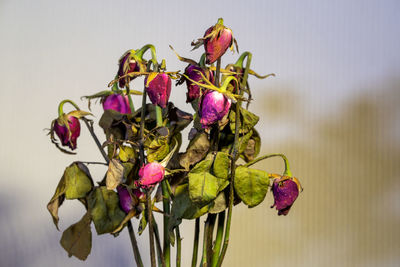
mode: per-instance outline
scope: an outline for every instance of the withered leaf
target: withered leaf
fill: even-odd
[[[90,213],[93,221],[95,225],[96,232],[100,235],[100,234],[109,233],[113,232],[121,223],[125,217],[125,213],[120,209],[119,204],[119,199],[115,191],[109,190],[106,187],[102,186],[96,188],[89,194],[88,199],[88,204]]]
[[[91,177],[89,171],[85,165],[80,162],[73,162],[70,166],[66,168],[63,175],[58,184],[53,196],[47,205],[47,208],[52,216],[55,225],[58,230],[58,224],[59,219],[58,215],[58,210],[61,205],[65,199],[80,199],[86,197],[87,193],[91,191],[93,187],[93,182]]]
[[[60,242],[61,246],[68,252],[68,257],[74,256],[81,260],[86,260],[91,251],[92,243],[92,235],[90,226],[91,220],[90,214],[88,211],[81,219],[80,221],[72,225],[65,230],[62,235]]]
[[[207,134],[203,132],[199,132],[195,137],[195,138],[191,140],[185,153],[181,154],[180,159],[180,165],[187,170],[188,170],[191,165],[195,164],[200,161],[206,156],[208,151],[210,147],[210,143],[208,139],[208,135]]]
[[[267,172],[242,166],[237,166],[235,173],[234,187],[237,194],[244,203],[250,207],[254,207],[261,203],[264,199],[269,187],[269,177]]]
[[[119,161],[115,159],[111,159],[107,172],[106,177],[106,186],[108,190],[114,190],[122,181],[124,177],[124,167]]]
[[[259,117],[253,113],[241,107],[240,108],[240,117],[241,127],[239,127],[239,132],[240,134],[244,134],[248,132],[258,123],[259,119]],[[235,128],[236,112],[232,109],[229,114],[230,126],[231,132],[235,134]]]

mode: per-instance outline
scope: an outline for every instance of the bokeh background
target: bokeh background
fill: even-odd
[[[274,201],[269,193],[264,203],[253,209],[240,205],[234,209],[231,240],[224,266],[400,266],[400,138],[400,2],[396,0],[279,1],[86,1],[0,0],[0,141],[0,266],[135,266],[127,232],[123,231],[117,239],[110,235],[94,236],[92,252],[85,263],[69,257],[59,244],[61,233],[56,230],[46,207],[66,166],[75,160],[94,161],[102,159],[84,127],[78,142],[78,156],[62,155],[51,143],[44,130],[57,115],[57,105],[62,99],[71,98],[83,108],[87,105],[79,97],[103,90],[116,73],[118,59],[126,50],[150,43],[156,45],[159,58],[165,58],[169,70],[184,70],[185,64],[178,61],[167,45],[171,45],[183,56],[198,59],[202,50],[191,52],[190,42],[198,37],[221,16],[233,31],[241,51],[253,52],[252,68],[262,74],[274,72],[278,76],[264,80],[250,79],[255,100],[250,109],[262,118],[257,126],[262,136],[264,153],[283,152],[289,157],[293,173],[301,180],[304,190],[287,217],[277,215],[270,206]],[[84,214],[80,205],[70,200],[60,210],[60,225],[63,230]],[[193,221],[185,221],[183,230],[183,266],[188,266],[191,257]],[[185,87],[173,88],[171,100],[184,110],[191,111],[184,98]],[[261,169],[279,173],[283,168],[281,160],[273,159],[256,165]],[[148,249],[147,233],[139,238],[140,249],[145,256]],[[93,177],[100,181],[105,168],[90,166]],[[236,60],[238,55],[228,52],[223,59],[223,65]],[[97,103],[92,110],[99,115],[102,108]],[[137,81],[133,85],[141,90],[143,81]]]

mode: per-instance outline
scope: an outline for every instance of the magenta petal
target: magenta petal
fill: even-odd
[[[278,211],[278,215],[287,215],[290,209],[294,202],[297,198],[299,194],[299,189],[297,184],[291,179],[281,180],[283,179],[276,179],[273,183],[272,189],[274,198],[274,204],[272,207],[276,206],[276,208]]]
[[[206,62],[207,64],[211,64],[218,60],[226,51],[231,45],[233,40],[232,31],[229,29],[225,27],[214,39],[209,38],[204,41],[204,45],[206,53]],[[204,36],[207,36],[214,28],[214,26],[207,30]]]
[[[141,187],[146,188],[147,188],[156,184],[161,181],[164,177],[165,171],[164,167],[160,164],[156,162],[151,162],[141,167],[139,171],[139,178],[138,183]]]
[[[159,73],[147,84],[148,75],[145,79],[145,87],[146,91],[148,94],[151,101],[154,105],[158,105],[163,108],[166,108],[167,104],[168,103],[171,91],[171,79],[168,74],[163,73]]]
[[[231,100],[229,99],[221,93],[216,91],[207,91],[203,96],[200,105],[199,113],[200,117],[200,122],[203,128],[207,128],[220,120],[228,113],[231,105]]]
[[[62,146],[67,146],[72,150],[76,149],[77,145],[77,138],[79,137],[80,133],[80,124],[79,120],[75,117],[71,116],[67,116],[69,127],[69,131],[67,125],[60,125],[56,119],[56,121],[54,125],[54,130],[56,134],[59,138],[61,142]]]
[[[123,186],[118,186],[117,188],[119,199],[120,205],[123,210],[128,214],[133,207],[133,200],[127,189]]]
[[[113,94],[106,97],[103,102],[103,109],[106,110],[112,109],[122,114],[129,114],[131,113],[128,96],[124,96],[119,94]]]
[[[212,71],[208,71],[208,75],[201,67],[193,65],[189,65],[185,70],[185,74],[192,80],[201,83],[205,83],[201,81],[203,80],[203,79],[199,72],[199,71],[207,78],[208,78],[211,83],[214,83],[214,76]],[[188,80],[186,80],[187,88],[188,90],[187,95],[187,99],[186,103],[191,102],[200,97],[200,86],[195,84]]]

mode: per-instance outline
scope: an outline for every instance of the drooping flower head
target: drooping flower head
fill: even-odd
[[[204,83],[202,75],[200,73],[212,83],[214,83],[214,75],[212,71],[210,70],[208,71],[196,65],[188,65],[185,70],[185,75],[186,75],[192,80],[200,83]],[[195,84],[189,80],[185,78],[188,91],[187,92],[187,98],[186,102],[188,103],[193,101],[199,98],[201,90],[199,85]]]
[[[274,204],[271,208],[275,207],[278,211],[278,215],[287,215],[290,209],[294,202],[297,198],[301,190],[301,186],[298,180],[294,177],[282,176],[282,177],[274,179],[272,187],[272,190],[274,198]]]
[[[142,166],[139,171],[139,180],[137,181],[137,185],[143,188],[148,188],[155,185],[161,181],[162,181],[164,177],[165,171],[164,167],[159,163],[157,162],[151,162],[144,165]]]
[[[131,111],[129,103],[129,99],[127,95],[123,95],[115,93],[105,97],[102,99],[103,109],[106,110],[112,109],[122,114],[129,114],[132,112]]]
[[[71,150],[75,150],[77,146],[77,138],[79,137],[80,133],[80,123],[78,118],[72,115],[67,114],[66,116],[67,122],[68,123],[66,123],[59,119],[55,120],[54,125],[54,131],[59,138],[61,142],[62,146],[68,146]]]
[[[151,101],[154,105],[158,105],[163,108],[165,108],[166,107],[170,96],[171,90],[171,79],[168,74],[160,72],[151,72],[145,79],[145,87],[147,94],[148,94]]]
[[[209,90],[202,96],[199,106],[199,110],[200,122],[203,128],[209,128],[212,124],[216,123],[224,117],[229,111],[231,104],[231,100],[229,99],[223,94],[217,91]]]
[[[140,66],[138,62],[134,59],[133,55],[135,54],[135,50],[128,50],[128,51],[124,53],[122,57],[119,60],[118,78],[119,77],[121,77],[127,74],[132,72],[136,72],[140,71]],[[134,79],[134,77],[126,77],[124,78],[119,80],[119,87],[121,88],[125,87],[126,84],[129,84],[130,80]]]
[[[121,208],[127,213],[128,213],[139,204],[139,200],[142,199],[145,195],[144,193],[139,190],[141,189],[133,189],[132,192],[135,196],[138,199],[134,199],[129,192],[126,187],[120,185],[117,188],[118,195]]]
[[[221,17],[216,24],[208,29],[205,33],[203,38],[204,40],[204,46],[206,53],[206,63],[211,64],[218,60],[226,51],[230,46],[233,50],[233,44],[234,40],[232,30],[228,28],[223,25],[223,20]]]

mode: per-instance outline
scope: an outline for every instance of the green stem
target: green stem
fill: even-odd
[[[217,263],[217,267],[221,266],[226,253],[229,242],[231,221],[232,217],[233,206],[234,198],[234,184],[236,164],[235,163],[238,157],[238,145],[239,133],[240,117],[239,115],[241,103],[240,98],[236,104],[235,125],[235,133],[233,147],[232,145],[231,158],[232,158],[230,171],[231,171],[229,195],[229,204],[227,220],[225,228],[225,233],[223,245],[220,256]],[[242,88],[246,85],[250,66],[251,58],[251,54],[249,54],[247,58],[246,67],[241,85],[239,88],[239,95],[242,95]]]
[[[162,112],[162,108],[160,106],[156,105],[155,104],[156,118],[157,127],[162,127],[163,125]]]
[[[285,167],[284,176],[288,176],[292,177],[292,174],[290,169],[289,162],[287,158],[284,154],[276,153],[275,154],[271,154],[265,155],[247,163],[242,166],[247,167],[248,167],[255,164],[256,163],[262,160],[273,157],[281,157],[284,161]]]
[[[197,263],[198,250],[199,242],[200,224],[200,219],[196,217],[195,222],[194,238],[193,247],[192,262],[191,266],[194,267],[196,267]]]
[[[127,225],[130,238],[132,246],[135,259],[136,263],[138,267],[142,267],[144,266],[143,264],[139,250],[135,236],[132,225],[131,220],[129,220]]]
[[[148,44],[144,46],[139,50],[135,53],[135,57],[136,55],[142,62],[143,60],[143,55],[149,48],[151,51],[152,61],[154,68],[154,69],[158,69],[158,64],[156,56],[156,52],[155,48],[152,44]]]
[[[177,244],[176,257],[176,267],[180,267],[181,265],[181,239],[179,227],[178,225],[175,229],[176,235]]]
[[[166,265],[163,255],[162,249],[161,248],[161,244],[159,232],[157,223],[153,219],[153,227],[155,239],[156,240],[157,252],[158,262],[159,266],[165,267]]]
[[[207,259],[208,259],[207,251],[208,239],[207,241],[209,229],[209,221],[207,217],[207,219],[204,226],[203,241],[203,251],[201,265],[203,267],[208,267],[208,263]]]
[[[213,234],[216,218],[216,214],[213,214],[209,213],[208,216],[207,220],[209,221],[209,225],[207,233],[207,261],[208,265],[206,266],[211,266],[211,262],[213,254],[212,248],[213,242]]]
[[[216,238],[214,247],[213,251],[213,255],[212,259],[211,266],[214,267],[217,265],[218,260],[222,242],[224,228],[225,218],[225,211],[222,211],[222,212],[218,214],[218,221]]]

